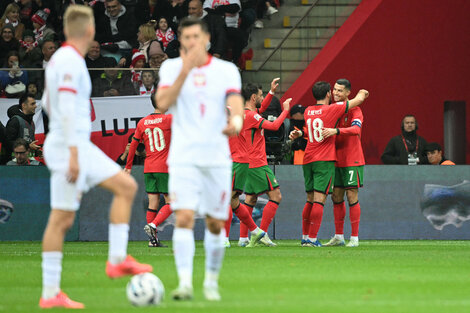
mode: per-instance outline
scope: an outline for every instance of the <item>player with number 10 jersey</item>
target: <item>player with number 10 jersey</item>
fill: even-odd
[[[152,96],[152,104],[156,107],[155,112],[140,120],[137,126],[129,152],[126,167],[126,171],[130,172],[138,143],[143,141],[145,146],[146,156],[144,166],[145,187],[149,200],[149,205],[146,216],[147,225],[143,228],[149,238],[149,247],[167,247],[160,242],[157,236],[157,228],[172,212],[169,204],[168,189],[168,181],[169,179],[167,161],[171,137],[171,133],[172,115],[165,115],[157,108]],[[166,204],[157,212],[160,201],[160,194],[164,194]]]

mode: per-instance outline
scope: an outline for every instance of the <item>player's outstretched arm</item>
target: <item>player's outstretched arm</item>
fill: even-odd
[[[243,126],[243,113],[244,105],[242,96],[239,94],[232,94],[227,97],[226,103],[229,108],[230,106],[230,115],[228,123],[226,127],[223,131],[224,135],[231,136],[238,134],[241,130]]]
[[[361,105],[369,95],[369,93],[367,90],[361,89],[357,94],[355,98],[349,101],[349,109]]]
[[[262,123],[261,128],[272,131],[277,131],[280,127],[289,113],[290,105],[292,98],[288,98],[283,104],[283,111],[279,117],[273,122],[272,122],[265,120],[263,124]]]
[[[275,95],[276,90],[279,85],[279,82],[280,78],[274,78],[272,82],[271,81],[271,86],[270,90],[266,96],[261,104],[261,106],[258,110],[258,113],[261,114],[266,111],[270,104],[273,96]]]

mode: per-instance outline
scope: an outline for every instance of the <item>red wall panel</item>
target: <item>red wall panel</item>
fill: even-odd
[[[347,78],[352,82],[353,96],[359,88],[367,88],[372,94],[362,107],[364,113],[363,144],[367,164],[381,164],[380,156],[390,138],[400,133],[400,122],[405,114],[415,114],[419,124],[419,134],[429,141],[436,141],[443,145],[443,113],[444,101],[451,100],[466,101],[467,164],[470,163],[470,52],[470,0],[452,0],[448,1],[434,0],[421,1],[413,0],[363,0],[350,17],[286,93],[283,98],[294,97],[293,103],[312,104],[311,88],[316,81],[325,80],[332,83],[339,78]]]

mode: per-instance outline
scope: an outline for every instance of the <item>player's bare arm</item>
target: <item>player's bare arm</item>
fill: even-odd
[[[369,95],[369,93],[367,90],[363,89],[361,89],[357,94],[355,98],[349,101],[349,109],[361,105]]]
[[[224,135],[231,136],[238,134],[241,130],[243,126],[243,111],[244,105],[242,96],[238,94],[232,94],[227,97],[226,103],[227,101],[227,106],[231,108],[230,112],[230,116],[226,127],[223,131]]]

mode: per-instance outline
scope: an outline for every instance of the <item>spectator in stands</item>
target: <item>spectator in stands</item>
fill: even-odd
[[[99,68],[104,68],[108,64],[110,64],[110,57],[105,57],[101,55],[101,47],[98,41],[93,41],[87,54],[85,57],[85,61],[88,69]],[[100,77],[103,72],[102,70],[90,70],[89,73],[92,81],[97,78]]]
[[[15,3],[10,3],[6,8],[4,13],[1,19],[0,20],[0,28],[4,28],[2,27],[10,23],[14,28],[14,35],[17,40],[18,40],[22,39],[25,28],[24,24],[20,22],[19,17],[19,13],[20,9],[18,5]]]
[[[97,22],[97,30],[96,37],[99,42],[104,45],[102,47],[110,52],[124,55],[129,54],[132,47],[136,46],[136,26],[135,17],[128,12],[127,11],[125,6],[121,4],[119,0],[105,0],[106,10],[105,14]]]
[[[429,164],[434,165],[455,165],[455,163],[445,158],[443,154],[441,146],[437,143],[435,142],[431,142],[433,143],[427,143],[424,148],[424,149],[426,153]]]
[[[31,19],[33,23],[34,30],[33,31],[35,35],[35,40],[38,46],[42,46],[44,42],[49,41],[53,41],[56,39],[56,35],[55,31],[51,28],[47,26],[46,22],[51,10],[47,9],[47,8],[43,10],[39,10],[33,15]]]
[[[42,59],[42,53],[41,48],[37,46],[37,43],[34,38],[34,34],[32,30],[26,29],[23,33],[23,37],[20,42],[20,46],[19,51],[20,61],[23,66],[27,68],[38,68],[42,67],[41,61]]]
[[[142,69],[144,68],[145,62],[145,58],[144,54],[136,49],[135,48],[133,56],[132,54],[132,59],[130,67],[132,69],[131,72],[131,82],[133,85],[135,90],[139,90],[142,84]]]
[[[157,21],[153,20],[139,26],[139,30],[137,35],[137,39],[139,43],[139,47],[138,50],[144,54],[146,62],[147,63],[149,62],[148,51],[151,44],[159,44],[159,42],[154,42],[157,38],[155,29],[156,25],[156,22]]]
[[[159,17],[164,16],[167,18],[168,23],[173,29],[177,29],[177,27],[179,24],[180,20],[186,16],[187,14],[188,9],[188,5],[187,1],[183,0],[168,0],[170,4],[167,11],[162,12]]]
[[[240,0],[226,0],[222,2],[218,0],[205,0],[203,6],[204,9],[210,14],[217,14],[225,17],[226,30],[228,41],[231,42],[232,54],[232,62],[237,65],[243,49],[247,43],[247,39],[246,35],[239,27],[238,22],[239,18],[239,14],[241,7]]]
[[[35,165],[33,166],[41,165],[41,163],[33,158],[29,158],[30,150],[29,145],[27,141],[23,138],[19,138],[14,141],[13,145],[13,149],[14,159],[8,161],[6,165],[13,166],[26,166]]]
[[[8,86],[18,85],[22,84],[23,89],[21,90],[24,92],[28,83],[28,75],[26,71],[21,70],[19,62],[19,53],[13,50],[8,53],[6,61],[3,65],[4,68],[9,68],[9,71],[0,71],[0,84],[3,89],[8,93],[13,94],[8,91]],[[15,86],[17,87],[15,90],[19,90],[18,88],[20,86]]]
[[[151,70],[146,70],[142,72],[142,83],[140,87],[139,88],[139,94],[142,96],[148,95],[152,95],[155,91],[155,87],[157,83],[156,80],[155,72]]]
[[[427,158],[424,149],[427,143],[425,139],[417,135],[418,125],[415,116],[411,115],[406,115],[403,119],[401,125],[402,134],[392,138],[387,145],[383,153],[381,158],[384,164],[406,164],[410,165],[423,164],[427,164]]]
[[[57,51],[57,47],[55,42],[51,40],[45,40],[42,45],[41,49],[43,57],[42,60],[42,68],[45,69],[53,54]]]
[[[31,19],[33,15],[39,8],[39,7],[35,1],[29,0],[20,0],[19,2],[15,0],[18,5],[20,8],[19,17],[20,15],[20,22],[24,24],[26,29],[33,29],[32,21]]]
[[[225,27],[225,22],[223,18],[219,15],[215,14],[209,14],[203,10],[202,2],[199,0],[190,0],[188,7],[188,15],[199,19],[203,19],[207,24],[209,29],[210,35],[210,41],[211,45],[209,51],[212,55],[218,58],[223,58],[226,53],[227,39]]]
[[[266,1],[260,0],[262,1],[257,1],[257,19],[254,25],[256,27],[255,28],[259,29],[264,28],[264,25],[261,19],[263,18],[265,14],[268,16],[270,16],[278,12],[278,11],[270,1]]]
[[[300,104],[295,104],[297,105],[292,106],[290,110],[290,124],[289,133],[294,130],[303,130],[305,123],[304,119],[304,115],[305,107]],[[305,149],[307,144],[307,140],[303,137],[299,137],[292,141],[291,148],[293,152],[293,165],[303,165],[303,157],[305,153]]]
[[[167,19],[165,17],[161,17],[158,22],[158,26],[156,32],[156,36],[158,41],[162,43],[164,51],[165,51],[171,41],[175,40],[176,38],[175,32],[173,31],[171,27],[169,27]]]
[[[37,83],[31,82],[30,82],[27,86],[26,92],[32,96],[37,100],[41,99],[42,95],[41,91],[40,93],[36,84]]]
[[[115,96],[136,95],[137,93],[134,88],[131,82],[130,76],[128,71],[121,71],[117,69],[117,61],[113,58],[109,58],[110,63],[105,66],[111,69],[104,70],[104,73],[93,81],[93,86],[92,97],[108,97]]]
[[[149,58],[149,67],[153,69],[154,69],[156,78],[158,79],[158,72],[162,63],[169,57],[164,53],[162,48],[161,48],[160,44],[154,44],[152,43],[149,48],[148,52]],[[154,42],[158,43],[159,42],[155,40]]]
[[[24,94],[19,100],[19,105],[14,105],[9,108],[7,113],[9,118],[10,118],[5,127],[5,143],[3,148],[5,149],[3,164],[7,161],[11,159],[11,154],[13,150],[15,141],[19,138],[26,140],[30,149],[34,152],[40,149],[35,138],[35,126],[33,120],[36,108],[36,101],[32,95]]]
[[[151,20],[157,21],[161,16],[166,16],[171,10],[171,6],[170,1],[166,0],[137,0],[135,15],[138,25],[144,24]]]
[[[11,51],[18,51],[20,46],[19,42],[14,36],[14,28],[12,24],[8,24],[2,27],[2,29],[0,39],[0,64],[4,64],[6,60],[7,54]]]
[[[133,161],[133,165],[144,165],[145,157],[146,157],[145,146],[143,143],[139,143],[139,144],[136,150],[135,156]],[[124,152],[116,159],[116,163],[120,165],[125,166],[127,162],[127,158],[134,133],[132,133],[128,138],[128,143],[125,148]]]

